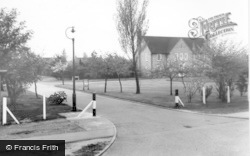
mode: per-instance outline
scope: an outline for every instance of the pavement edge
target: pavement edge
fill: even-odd
[[[107,120],[112,124],[114,131],[114,135],[109,144],[101,151],[97,154],[97,156],[101,156],[102,155],[109,149],[116,139],[117,134],[117,130],[115,125],[114,124],[114,123],[107,119],[103,117],[101,117]]]

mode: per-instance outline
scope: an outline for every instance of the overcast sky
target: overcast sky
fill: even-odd
[[[0,4],[1,8],[5,7],[10,9],[15,8],[20,12],[19,21],[25,21],[28,28],[34,31],[32,39],[28,43],[31,48],[35,53],[40,54],[45,57],[51,57],[62,52],[63,49],[65,49],[69,59],[72,58],[72,41],[66,38],[65,33],[66,27],[75,26],[76,34],[75,50],[78,57],[82,57],[84,52],[89,55],[94,50],[98,52],[98,54],[103,54],[106,52],[115,52],[122,53],[118,40],[118,36],[115,22],[116,4],[116,0],[0,0]],[[188,22],[191,18],[195,18],[200,16],[206,19],[223,13],[231,12],[231,21],[237,23],[236,32],[233,37],[238,41],[242,41],[244,44],[248,44],[248,0],[149,0],[149,5],[147,9],[147,15],[149,22],[149,29],[146,35],[153,36],[167,36],[186,37],[189,30]]]

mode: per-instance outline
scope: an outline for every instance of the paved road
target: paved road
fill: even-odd
[[[109,150],[103,155],[108,156],[183,156],[245,156],[249,156],[249,120],[232,118],[220,117],[188,113],[165,109],[160,108],[148,105],[100,96],[97,96],[97,115],[102,116],[113,122],[116,126],[118,131],[116,140]],[[65,89],[56,88],[51,84],[38,84],[38,93],[48,95],[58,90],[67,92],[69,105],[71,102],[71,97],[72,91]],[[91,100],[91,95],[77,91],[77,108],[84,108]]]

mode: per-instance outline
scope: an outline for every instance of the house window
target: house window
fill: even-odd
[[[175,54],[176,56],[175,60],[178,60],[179,58],[179,54],[177,53]]]
[[[188,53],[184,53],[184,60],[188,60]]]
[[[183,58],[183,53],[180,53],[179,57],[179,61],[180,59],[182,62]]]
[[[160,61],[161,59],[161,54],[158,54],[157,56],[157,60]]]

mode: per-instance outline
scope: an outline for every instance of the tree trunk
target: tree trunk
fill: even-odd
[[[137,69],[136,58],[136,51],[134,43],[134,36],[133,35],[131,36],[132,46],[131,47],[133,59],[133,68],[135,76],[136,86],[136,94],[140,94],[140,89],[139,78]]]
[[[136,84],[136,94],[140,94],[140,89],[139,78],[136,64],[135,56],[133,54],[133,63],[134,69],[133,67],[134,71]]]
[[[16,107],[15,108],[16,102],[16,97],[14,92],[16,91],[13,91],[9,85],[9,83],[10,82],[6,81],[6,84],[8,92],[8,96],[10,99],[10,103],[13,105],[14,111]]]
[[[39,98],[37,92],[37,82],[35,80],[34,84],[35,86],[35,90],[36,98]]]
[[[225,83],[223,80],[220,80],[220,82],[216,84],[219,84],[217,86],[219,87],[217,89],[218,93],[218,97],[222,102],[226,102],[227,100],[227,96],[226,98],[227,94],[227,91]]]
[[[172,90],[172,84],[173,78],[170,78],[170,95],[173,95]]]
[[[136,94],[140,94],[140,88],[139,79],[137,71],[135,71],[135,75],[136,85]]]
[[[122,93],[123,92],[122,89],[122,85],[121,81],[120,76],[121,75],[117,74],[118,76],[120,87],[120,92]]]
[[[185,93],[186,91],[186,86],[184,81],[184,77],[181,77],[184,88]]]
[[[84,78],[83,81],[83,91],[85,91],[85,87]]]
[[[89,78],[88,80],[88,91],[89,89]]]
[[[105,77],[105,82],[104,93],[106,93],[107,87],[107,77]]]
[[[10,96],[11,92],[10,94],[10,89],[8,81],[6,81],[6,84],[8,95],[9,98]]]

